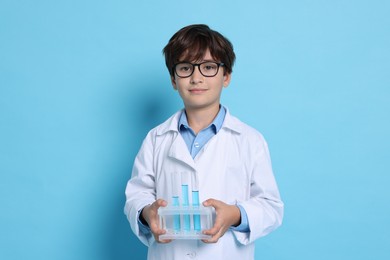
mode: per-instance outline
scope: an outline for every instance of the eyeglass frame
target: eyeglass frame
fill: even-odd
[[[205,77],[214,77],[218,74],[219,70],[219,68],[225,65],[224,63],[220,62],[220,63],[212,61],[206,61],[199,63],[181,62],[180,62],[173,65],[172,69],[174,73],[174,74],[181,78],[187,78],[192,76],[195,70],[195,67],[198,67],[199,72]],[[211,76],[204,75],[201,70],[200,67],[203,63],[204,64],[207,63],[212,63],[217,65],[217,69],[215,74]],[[180,64],[188,64],[194,67],[190,75],[184,77],[179,75],[178,74],[176,70],[176,66]]]

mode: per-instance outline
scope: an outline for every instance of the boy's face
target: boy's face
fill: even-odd
[[[206,77],[199,72],[199,67],[195,66],[194,70],[192,75],[186,78],[179,78],[176,74],[171,78],[173,87],[178,91],[184,103],[186,109],[196,110],[203,109],[211,108],[215,108],[219,107],[220,102],[220,98],[223,87],[227,87],[230,82],[231,74],[224,73],[224,66],[220,67],[217,74],[213,77]],[[208,49],[205,55],[202,60],[198,61],[182,61],[184,62],[199,63],[207,61],[218,62],[213,59]]]

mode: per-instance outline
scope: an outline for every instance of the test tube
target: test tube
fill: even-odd
[[[180,174],[176,173],[173,173],[172,176],[172,206],[175,207],[180,207],[179,194],[179,190],[180,190],[179,186],[181,182],[181,178]],[[175,214],[174,216],[173,214],[173,229],[175,233],[180,231],[181,226],[180,223],[180,216],[179,214]]]
[[[201,226],[200,215],[198,214],[194,214],[193,216],[194,230],[197,231],[201,231]],[[192,203],[193,207],[198,207],[200,206],[199,199],[199,191],[192,190]]]
[[[188,185],[188,177],[186,173],[182,173],[181,185],[182,191],[182,206],[187,207],[189,206],[189,199],[188,194],[189,196]],[[190,231],[190,215],[188,214],[184,214],[183,217],[183,227],[184,231]]]
[[[177,214],[173,216],[173,226],[174,232],[179,232],[180,230],[180,215]],[[179,201],[179,197],[177,196],[173,196],[172,198],[173,202],[173,206],[175,207],[179,207],[180,205]]]

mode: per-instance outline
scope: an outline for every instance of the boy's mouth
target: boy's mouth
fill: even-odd
[[[189,89],[189,92],[193,94],[201,94],[207,91],[207,89],[199,88],[192,88],[194,89]]]

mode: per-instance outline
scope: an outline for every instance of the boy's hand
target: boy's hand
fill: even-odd
[[[165,200],[159,199],[152,204],[144,207],[144,208],[141,213],[142,216],[146,222],[147,222],[156,241],[160,243],[168,243],[172,241],[173,240],[161,240],[160,241],[159,236],[166,233],[165,229],[160,229],[159,226],[158,208],[167,206],[167,202]]]
[[[241,220],[241,216],[240,211],[238,207],[234,205],[229,205],[221,201],[213,199],[209,199],[202,203],[205,206],[211,206],[215,208],[216,212],[216,218],[214,226],[210,229],[203,232],[204,234],[213,236],[207,240],[202,240],[203,242],[208,243],[214,243],[218,242],[219,238],[223,236],[228,229],[232,226],[236,226],[240,224]]]

